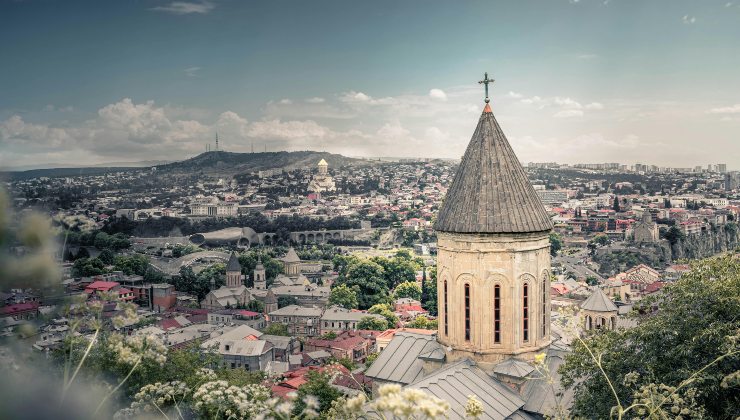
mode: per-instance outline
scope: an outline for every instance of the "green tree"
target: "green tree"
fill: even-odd
[[[398,318],[388,304],[376,304],[369,308],[368,311],[369,313],[381,315],[387,320],[388,324],[388,328],[394,328],[398,323]]]
[[[104,264],[109,265],[113,264],[115,260],[115,253],[109,249],[105,249],[99,254],[97,258],[104,263]]]
[[[394,291],[394,296],[396,299],[405,298],[410,298],[419,301],[421,298],[421,287],[414,281],[409,281],[398,284]]]
[[[614,331],[603,331],[573,342],[573,350],[560,370],[563,384],[574,388],[575,398],[571,415],[587,418],[609,418],[612,407],[617,406],[616,395],[621,406],[626,407],[633,403],[637,391],[659,386],[675,387],[692,377],[690,383],[685,383],[679,396],[694,394],[697,404],[704,409],[706,418],[729,419],[738,417],[740,404],[740,394],[737,390],[737,373],[740,368],[738,337],[740,322],[738,315],[740,288],[740,257],[729,255],[692,262],[692,270],[674,283],[670,283],[659,293],[650,295],[639,302],[636,327]],[[599,368],[594,359],[601,361]]]
[[[367,316],[362,318],[361,318],[356,327],[361,330],[367,330],[384,331],[389,328],[388,322],[384,319]]]
[[[332,375],[327,372],[311,371],[306,374],[307,382],[299,387],[293,413],[297,417],[305,408],[305,404],[304,399],[308,396],[312,396],[318,399],[319,403],[319,408],[318,410],[320,414],[325,413],[331,408],[332,403],[344,395],[331,384],[332,379]]]
[[[377,303],[383,303],[387,301],[388,297],[388,288],[384,276],[384,270],[382,266],[372,261],[355,259],[350,262],[351,263],[342,269],[346,272],[340,275],[335,283],[337,286],[344,284],[358,292],[358,309],[366,309]]]
[[[288,333],[288,328],[285,324],[273,322],[268,325],[262,332],[267,335],[286,336],[290,336],[289,331]]]
[[[436,266],[429,269],[429,279],[426,283],[427,287],[427,297],[426,301],[422,302],[422,307],[428,311],[430,315],[436,316],[438,312],[437,283],[437,270]]]
[[[438,326],[437,320],[431,320],[426,317],[422,315],[418,315],[415,319],[406,325],[407,327],[411,328],[415,328],[432,330],[436,330]]]
[[[278,296],[278,308],[281,308],[292,305],[297,305],[298,301],[296,297],[292,296]]]
[[[329,304],[341,306],[346,309],[356,309],[359,303],[358,301],[357,292],[358,286],[349,287],[344,283],[332,288],[329,299]]]
[[[254,300],[249,301],[246,305],[245,309],[255,312],[259,313],[263,313],[265,309],[265,306],[263,302],[259,300],[254,299]]]
[[[550,249],[551,256],[556,256],[558,252],[562,249],[562,239],[560,235],[554,232],[549,233]]]

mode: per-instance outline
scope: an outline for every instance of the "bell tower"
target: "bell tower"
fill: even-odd
[[[447,361],[470,357],[484,368],[512,356],[527,358],[550,344],[550,272],[549,233],[552,228],[551,221],[495,118],[490,107],[487,92],[489,80],[486,73],[486,104],[474,133],[440,210],[435,226],[438,238],[437,292],[438,296],[438,340],[447,350]]]

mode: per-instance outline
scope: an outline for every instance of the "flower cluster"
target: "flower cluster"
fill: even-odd
[[[125,337],[119,334],[112,334],[109,339],[110,348],[116,353],[119,362],[124,364],[133,365],[140,362],[151,361],[163,365],[166,361],[167,348],[160,339],[153,335],[147,336],[131,336]]]
[[[469,395],[465,408],[466,417],[476,419],[483,415],[484,411],[483,404],[479,401],[475,395]]]
[[[277,399],[270,399],[270,390],[260,385],[249,385],[242,387],[230,386],[228,382],[223,380],[218,380],[205,383],[199,387],[193,395],[193,407],[196,412],[208,418],[243,419],[252,418],[270,411],[271,407],[277,403]]]
[[[387,417],[386,413],[397,417],[408,418],[422,418],[426,417],[431,419],[444,416],[450,408],[449,403],[445,401],[432,396],[420,390],[411,388],[403,389],[398,385],[386,385],[379,388],[379,397],[370,403],[371,410],[377,412],[382,416]],[[352,404],[358,404],[354,400]]]
[[[139,317],[136,311],[136,306],[131,303],[119,303],[118,306],[122,313],[112,318],[113,325],[117,330],[125,326],[134,324],[139,321]]]
[[[180,381],[172,381],[165,383],[159,383],[149,384],[142,387],[139,392],[134,395],[134,400],[129,408],[120,410],[116,414],[116,418],[122,419],[131,418],[144,414],[153,414],[159,412],[163,412],[169,407],[183,401],[190,391],[185,383]]]
[[[672,418],[678,420],[696,418],[703,418],[705,414],[703,408],[697,405],[696,399],[698,391],[694,388],[687,388],[685,391],[681,392],[675,387],[662,384],[658,385],[651,383],[640,387],[633,395],[634,399],[633,406],[639,418]]]
[[[218,377],[214,370],[213,370],[209,368],[200,368],[196,373],[195,375],[199,380],[207,382],[211,381],[215,381]]]

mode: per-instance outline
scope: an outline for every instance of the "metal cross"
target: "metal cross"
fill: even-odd
[[[496,80],[492,79],[489,79],[486,71],[484,75],[484,80],[479,81],[478,83],[480,84],[484,84],[485,86],[485,103],[489,103],[490,101],[489,97],[488,88],[489,83],[493,84],[492,83]]]

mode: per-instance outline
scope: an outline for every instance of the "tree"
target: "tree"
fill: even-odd
[[[263,302],[255,299],[250,301],[245,305],[247,310],[259,313],[263,313],[265,309],[265,306]]]
[[[80,247],[78,250],[76,256],[75,254],[75,259],[90,258],[90,256],[89,252],[86,247]]]
[[[416,277],[416,272],[419,267],[417,265],[406,251],[399,251],[394,258],[374,257],[371,260],[379,265],[383,268],[383,277],[386,282],[387,288],[391,289],[403,282],[411,281],[415,281]]]
[[[357,324],[357,328],[361,330],[367,330],[384,331],[388,329],[389,327],[388,323],[385,319],[367,316],[362,318]]]
[[[388,289],[384,275],[384,268],[375,262],[366,260],[355,259],[341,269],[346,272],[340,275],[335,283],[337,285],[345,284],[349,287],[357,291],[359,309],[366,309],[378,303],[383,303],[387,301],[388,295]]]
[[[591,239],[590,244],[603,246],[608,245],[610,241],[607,235],[603,233],[600,233],[596,235]]]
[[[388,328],[394,328],[398,323],[398,318],[392,310],[388,304],[377,304],[368,309],[369,313],[381,315],[387,320],[388,324]]]
[[[288,327],[284,324],[280,323],[270,323],[263,331],[263,333],[268,335],[283,336],[290,336],[288,331]]]
[[[105,249],[99,254],[97,258],[103,262],[104,264],[109,265],[113,264],[115,259],[115,253],[109,249]]]
[[[410,298],[419,301],[421,297],[422,292],[420,286],[414,281],[407,281],[399,284],[396,288],[394,292],[394,296],[396,299],[405,298]]]
[[[415,319],[406,325],[407,327],[411,328],[415,328],[432,330],[436,330],[438,326],[438,322],[435,320],[431,320],[426,317],[422,315],[418,315]]]
[[[684,383],[678,397],[689,398],[693,393],[697,404],[704,409],[706,418],[728,419],[737,417],[740,401],[736,376],[740,365],[738,298],[740,294],[740,258],[735,254],[692,262],[692,270],[673,283],[668,283],[660,293],[652,294],[640,301],[636,318],[638,322],[634,328],[599,332],[573,342],[573,349],[560,369],[564,386],[574,387],[575,399],[571,413],[574,417],[595,418],[609,418],[612,407],[617,406],[616,395],[622,407],[627,407],[646,390],[662,386],[674,387],[691,378],[690,383]],[[673,419],[674,415],[650,417]],[[595,362],[600,359],[600,368]]]
[[[430,268],[429,272],[430,276],[430,280],[426,282],[427,288],[427,299],[422,303],[422,307],[428,311],[430,315],[436,316],[438,312],[437,274],[437,270],[436,266]]]
[[[349,287],[345,284],[340,284],[332,289],[329,298],[329,304],[340,306],[346,309],[355,309],[359,306],[357,294],[358,286]]]
[[[613,203],[613,210],[618,213],[621,211],[619,201],[618,195],[617,197],[616,194]]]
[[[297,305],[298,301],[296,297],[292,296],[278,296],[277,301],[278,299],[278,308],[281,308],[292,305]]]
[[[305,407],[304,399],[308,396],[312,396],[318,399],[319,403],[319,413],[326,413],[331,407],[333,402],[344,395],[338,390],[332,386],[331,382],[333,378],[331,374],[327,372],[311,371],[306,374],[307,382],[299,387],[293,413],[298,418]]]
[[[555,232],[551,232],[549,235],[550,247],[550,252],[551,256],[555,257],[557,254],[562,248],[562,243],[561,236]]]

